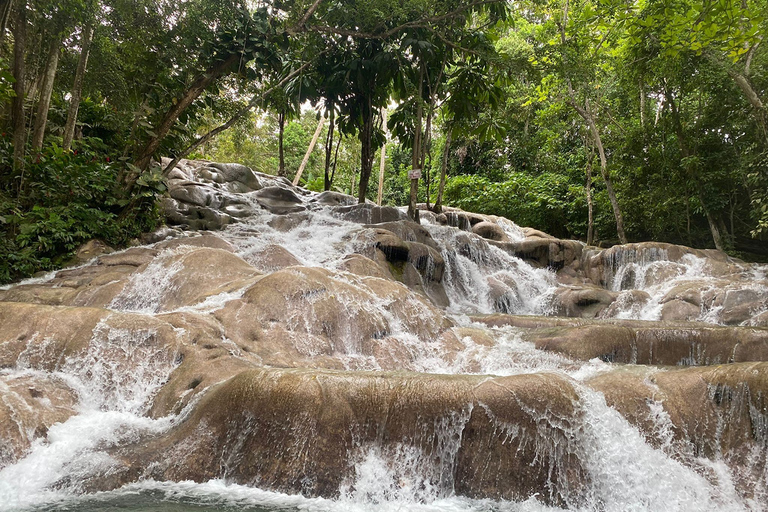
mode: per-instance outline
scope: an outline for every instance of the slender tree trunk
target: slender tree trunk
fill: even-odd
[[[423,115],[422,96],[423,68],[420,68],[417,99],[417,108],[416,119],[414,127],[414,136],[412,154],[412,170],[420,169],[420,165],[422,148],[422,119]],[[418,187],[418,179],[410,179],[410,189],[408,210],[407,215],[418,224],[419,220],[419,212],[417,207]]]
[[[592,185],[592,176],[594,153],[594,148],[591,148],[588,153],[588,158],[586,176],[586,191],[588,210],[588,227],[586,244],[590,246],[594,245],[594,225],[593,208]]]
[[[314,133],[309,146],[302,161],[293,181],[294,186],[298,185],[299,181],[308,162],[312,152],[314,149],[321,133],[324,122],[324,118],[320,117],[317,127]]]
[[[377,201],[377,205],[381,206],[383,199],[383,191],[385,170],[386,150],[387,145],[385,141],[381,148],[380,159],[379,180],[378,184]],[[382,108],[382,124],[386,133],[387,112],[385,108]]]
[[[14,169],[23,171],[23,160],[25,152],[26,132],[26,123],[24,107],[25,91],[25,59],[27,27],[27,9],[26,2],[22,2],[17,7],[17,13],[13,28],[14,42],[14,54],[13,73],[15,81],[14,86],[15,97],[12,102],[12,110],[13,142],[14,146],[13,155]],[[23,184],[23,174],[19,186],[19,191],[21,191]]]
[[[687,171],[695,184],[698,197],[704,211],[716,249],[724,251],[726,247],[715,216],[707,205],[699,173],[695,163],[691,163],[687,164]],[[671,112],[681,154],[688,161],[695,153],[690,147],[682,125],[681,116],[674,98],[669,90],[665,88],[665,96]]]
[[[442,213],[442,203],[446,180],[448,162],[450,150],[450,146],[452,141],[452,127],[449,123],[446,129],[446,134],[445,145],[443,149],[441,167],[441,174],[438,192],[433,209],[434,213]]]
[[[285,168],[284,151],[284,133],[286,116],[284,112],[278,112],[278,125],[279,129],[278,136],[278,155],[279,159],[278,176],[288,176]]]
[[[327,133],[325,144],[324,181],[324,190],[329,191],[332,186],[332,179],[330,174],[331,162],[332,157],[335,125],[335,107],[332,103],[330,106],[329,121],[329,127]]]
[[[3,43],[10,18],[11,13],[13,9],[13,0],[0,0],[0,46]]]
[[[768,122],[766,119],[768,116],[765,106],[758,94],[752,86],[747,76],[729,69],[728,72],[754,109],[755,113],[755,117],[762,131],[767,146],[768,144]]]
[[[372,105],[372,100],[369,96],[365,101],[362,114],[363,120],[363,125],[360,132],[361,150],[361,165],[358,198],[358,203],[361,204],[365,203],[368,185],[372,169],[373,160],[373,156],[372,140],[374,115]]]
[[[430,104],[426,121],[424,141],[422,145],[421,166],[426,187],[426,195],[425,200],[427,209],[430,209],[430,176],[429,169],[431,166],[431,143],[432,121],[434,105]],[[427,166],[427,157],[429,157],[430,166]]]
[[[83,83],[90,51],[90,48],[94,32],[94,20],[90,20],[84,28],[81,40],[82,48],[76,71],[67,118],[64,130],[63,141],[63,148],[69,151],[74,137],[77,117],[82,94]]]
[[[616,222],[617,232],[621,244],[628,243],[625,233],[622,213],[618,202],[609,172],[607,168],[607,161],[601,137],[593,116],[589,111],[577,104],[572,97],[570,102],[572,106],[587,123],[598,151],[600,159],[600,164],[601,174],[604,179]]]
[[[34,151],[39,152],[42,148],[43,142],[54,83],[58,65],[61,43],[61,39],[55,37],[51,42],[48,53],[47,61],[37,108],[33,132],[32,145]]]
[[[644,83],[642,76],[638,81],[639,89],[640,111],[640,116],[641,126],[644,130],[646,122],[645,118],[646,114],[646,96]]]
[[[336,144],[336,148],[334,154],[333,162],[331,170],[330,183],[333,184],[335,178],[335,174],[337,169],[338,159],[338,155],[342,141],[344,137],[340,131]]]

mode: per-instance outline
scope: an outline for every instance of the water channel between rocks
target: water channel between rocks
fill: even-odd
[[[556,239],[504,219],[451,210],[439,216],[423,211],[421,224],[411,223],[399,209],[354,204],[353,198],[334,193],[313,194],[240,166],[186,162],[169,177],[170,196],[165,204],[170,225],[141,246],[99,255],[78,267],[0,289],[0,510],[90,510],[529,511],[655,511],[768,510],[768,284],[765,266],[747,264],[718,253],[662,244],[633,244],[602,250]]]

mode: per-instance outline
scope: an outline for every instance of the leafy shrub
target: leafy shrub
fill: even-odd
[[[523,226],[534,227],[560,237],[578,237],[586,234],[586,201],[583,188],[570,182],[566,176],[553,173],[544,173],[535,175],[519,172],[507,174],[507,180],[499,182],[492,182],[486,177],[461,175],[451,178],[446,182],[445,199],[446,204],[479,213],[503,216]]]
[[[121,188],[118,178],[122,169],[129,164],[119,160],[115,162],[102,152],[92,149],[100,146],[99,141],[80,142],[74,151],[65,151],[54,144],[26,160],[23,173],[7,171],[11,166],[1,164],[7,161],[10,146],[4,138],[0,143],[0,172],[5,168],[0,193],[0,282],[6,282],[58,267],[70,259],[79,246],[91,239],[98,238],[113,246],[122,246],[140,234],[155,228],[160,217],[156,201],[156,195],[164,190],[161,172],[157,169],[142,175],[129,195]]]

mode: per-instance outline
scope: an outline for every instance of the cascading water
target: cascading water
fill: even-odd
[[[105,322],[98,326],[90,343],[83,353],[65,359],[49,377],[65,382],[79,397],[77,413],[64,422],[52,425],[45,438],[36,438],[28,455],[17,463],[0,469],[0,498],[3,506],[10,510],[21,509],[42,503],[65,500],[82,491],[81,482],[90,475],[109,472],[115,461],[105,452],[107,448],[127,443],[140,437],[167,429],[173,420],[169,418],[153,419],[144,416],[154,395],[177,364],[176,355],[154,345],[154,332],[111,328]],[[0,371],[0,377],[11,378],[32,374],[48,375],[21,356],[18,367]]]
[[[725,464],[682,449],[661,400],[648,404],[655,446],[587,384],[589,380],[614,368],[599,359],[585,362],[537,349],[516,327],[488,327],[466,315],[501,313],[540,315],[549,313],[558,284],[553,270],[536,268],[469,232],[424,222],[445,263],[443,279],[452,327],[440,336],[418,321],[430,316],[432,307],[422,298],[398,294],[406,286],[396,282],[388,292],[357,274],[342,269],[349,256],[368,247],[371,235],[361,224],[343,220],[330,208],[314,206],[310,214],[290,219],[269,213],[248,197],[255,213],[218,234],[236,249],[236,253],[262,273],[236,289],[214,294],[197,304],[164,312],[175,318],[198,315],[205,321],[244,296],[245,290],[280,267],[298,279],[307,278],[304,266],[334,271],[323,286],[333,285],[333,299],[345,307],[328,326],[322,294],[302,293],[284,314],[284,323],[299,351],[310,357],[333,354],[346,370],[382,370],[385,358],[391,368],[424,374],[497,376],[554,375],[575,388],[575,423],[567,424],[552,411],[529,411],[542,435],[529,439],[516,425],[492,416],[490,407],[471,403],[435,420],[405,441],[382,444],[359,441],[351,447],[353,468],[333,500],[260,490],[258,479],[251,487],[216,478],[203,482],[160,482],[149,476],[110,492],[92,493],[81,484],[94,475],[117,475],[119,447],[163,434],[182,422],[206,389],[180,411],[157,418],[148,416],[154,398],[183,360],[177,353],[156,341],[160,334],[151,328],[113,327],[108,317],[96,324],[90,344],[47,367],[41,363],[56,340],[29,339],[14,366],[0,369],[0,385],[6,405],[22,415],[23,401],[9,399],[24,379],[54,380],[77,395],[74,413],[42,434],[28,433],[31,444],[21,459],[0,469],[0,509],[7,510],[183,510],[438,511],[550,511],[566,509],[585,511],[698,511],[763,510],[768,480],[755,483],[755,499],[736,493],[732,472]],[[456,496],[457,461],[474,407],[486,410],[499,436],[533,445],[539,458],[550,461],[547,483],[539,495],[516,501]],[[704,264],[691,255],[673,263],[661,252],[614,262],[610,287],[616,292],[639,288],[653,297],[641,308],[619,310],[619,318],[658,319],[661,298],[686,280],[704,275]],[[114,313],[133,313],[139,318],[156,318],[164,294],[174,293],[171,280],[183,267],[176,258],[187,249],[163,249],[148,265],[133,273],[125,287],[106,307]],[[375,326],[373,349],[362,343],[354,321],[364,315]],[[301,339],[332,333],[331,346],[322,354]],[[497,221],[510,241],[524,240],[523,230],[507,220]],[[232,341],[221,342],[243,362],[249,356]],[[455,351],[446,352],[442,336],[454,336]],[[702,320],[712,320],[717,306],[702,309]],[[578,472],[568,466],[569,457],[581,461]],[[267,264],[266,254],[278,255],[283,261]],[[196,378],[182,396],[193,392],[201,380]],[[545,505],[544,494],[557,498]]]
[[[443,280],[451,303],[448,311],[465,314],[497,312],[519,314],[546,314],[549,310],[551,298],[556,286],[555,276],[550,270],[538,269],[496,247],[490,245],[482,238],[452,228],[435,225],[427,225],[432,237],[440,243],[442,255],[446,262],[446,272]]]

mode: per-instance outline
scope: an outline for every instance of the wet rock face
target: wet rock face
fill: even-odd
[[[579,423],[579,413],[572,405],[578,396],[566,380],[535,375],[490,378],[479,376],[448,377],[407,374],[336,373],[301,370],[251,370],[239,374],[205,397],[192,417],[165,437],[143,446],[130,446],[120,452],[122,458],[147,460],[151,478],[176,480],[222,478],[245,484],[257,479],[261,485],[286,492],[335,497],[344,483],[354,478],[354,464],[370,450],[381,452],[413,451],[421,460],[416,476],[448,495],[454,488],[462,495],[521,500],[551,484],[545,500],[565,504],[583,483],[584,474],[573,445],[569,446],[569,431]],[[444,469],[436,471],[429,461],[440,458]],[[527,441],[533,437],[546,446],[538,447]],[[549,417],[549,427],[541,426],[541,418]],[[506,430],[515,424],[515,436]],[[221,454],[221,458],[211,459],[210,453]],[[134,468],[123,469],[129,475]]]
[[[17,462],[82,413],[112,412],[165,422],[163,428],[120,426],[121,439],[95,442],[101,467],[82,476],[76,490],[109,490],[140,479],[206,481],[213,478],[305,495],[334,497],[357,486],[361,465],[382,464],[398,492],[408,487],[422,501],[452,495],[518,501],[532,499],[567,508],[612,509],[601,489],[605,476],[594,453],[603,446],[592,407],[601,400],[620,413],[639,435],[665,456],[713,480],[708,460],[724,461],[738,495],[762,504],[768,496],[765,482],[768,405],[768,297],[764,271],[718,254],[662,244],[636,244],[599,251],[494,217],[447,208],[440,216],[424,212],[425,224],[412,223],[399,209],[365,204],[337,192],[311,194],[279,178],[258,174],[243,166],[185,161],[168,176],[167,219],[174,225],[147,238],[153,245],[112,252],[93,244],[82,251],[86,264],[57,272],[53,277],[0,290],[0,469]],[[551,316],[515,315],[535,302]],[[463,301],[471,318],[446,313]]]

